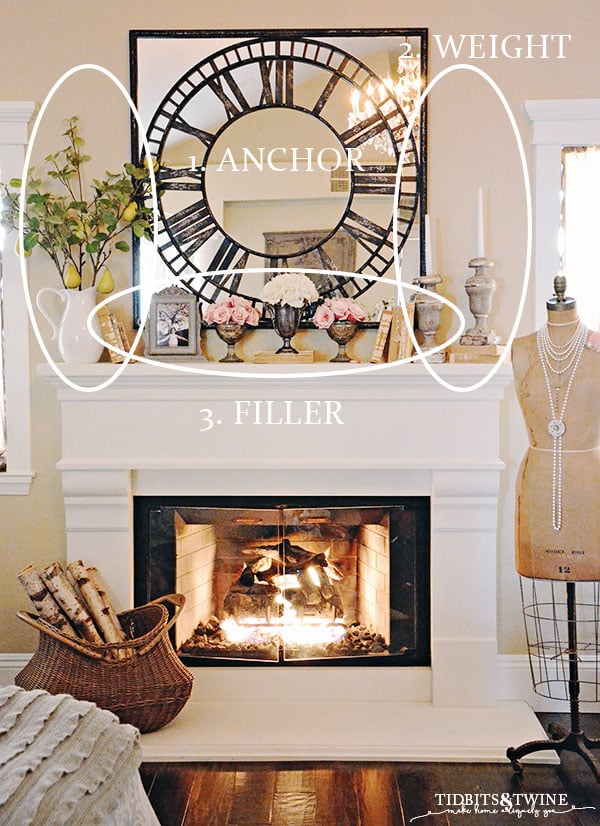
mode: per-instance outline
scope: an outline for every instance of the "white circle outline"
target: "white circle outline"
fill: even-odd
[[[462,70],[472,71],[485,79],[495,92],[502,104],[511,124],[520,156],[525,193],[527,216],[527,242],[522,290],[518,310],[503,354],[484,377],[472,385],[462,386],[453,385],[442,378],[427,360],[418,344],[412,328],[408,321],[404,295],[400,292],[400,304],[414,346],[428,372],[442,386],[455,392],[464,393],[474,391],[485,385],[500,369],[509,352],[522,316],[528,287],[532,249],[532,201],[528,167],[523,145],[513,113],[503,92],[490,75],[478,67],[467,64],[454,64],[439,72],[428,84],[418,100],[414,111],[409,119],[401,149],[396,178],[395,189],[393,223],[394,249],[394,263],[397,276],[401,271],[398,256],[398,248],[395,240],[397,235],[399,196],[402,166],[408,142],[408,138],[424,102],[431,91],[441,79],[452,72]]]
[[[119,79],[109,70],[97,64],[80,64],[66,71],[54,84],[44,100],[34,123],[25,156],[21,181],[18,225],[19,253],[22,282],[26,304],[31,323],[38,343],[49,365],[57,376],[72,389],[89,393],[99,391],[111,385],[121,374],[129,363],[142,335],[147,313],[140,326],[128,353],[123,353],[125,359],[110,377],[100,384],[92,386],[82,386],[69,379],[60,369],[50,354],[42,338],[33,309],[27,282],[27,267],[24,252],[24,208],[26,201],[27,178],[33,147],[41,121],[50,102],[64,81],[77,72],[84,70],[95,70],[108,77],[120,91],[127,102],[135,118],[142,137],[142,143],[148,159],[148,170],[150,179],[153,213],[153,233],[156,238],[158,231],[158,222],[157,215],[158,209],[156,180],[145,130],[136,107],[128,92]],[[98,339],[91,327],[91,323],[99,308],[95,306],[87,318],[87,327],[92,336],[107,346],[103,339]],[[152,275],[155,279],[156,259],[153,263]]]

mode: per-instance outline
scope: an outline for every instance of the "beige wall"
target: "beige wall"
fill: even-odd
[[[482,34],[571,33],[565,60],[488,59],[471,62],[490,73],[507,96],[527,148],[530,128],[521,109],[525,98],[600,97],[600,77],[597,71],[597,34],[600,24],[600,7],[596,0],[573,0],[549,4],[544,0],[507,4],[491,0],[375,0],[325,4],[318,0],[289,0],[284,4],[249,0],[159,3],[154,0],[105,0],[99,2],[4,0],[1,8],[0,99],[42,101],[57,77],[76,64],[97,63],[111,70],[128,86],[128,30],[134,28],[220,28],[403,26],[424,26],[430,29],[430,76],[454,62],[467,62],[464,57],[441,59],[432,34],[478,33]],[[482,78],[464,72],[452,74],[431,94],[429,144],[429,210],[432,222],[434,264],[444,277],[443,292],[467,311],[463,283],[468,271],[465,265],[475,252],[475,206],[478,186],[486,190],[486,251],[495,261],[498,284],[493,323],[505,340],[513,323],[521,288],[526,234],[523,187],[514,138],[498,101]],[[0,541],[2,580],[0,587],[0,652],[31,651],[35,638],[13,616],[27,601],[14,583],[14,573],[30,561],[44,563],[64,556],[64,520],[61,508],[60,480],[53,467],[61,449],[56,402],[48,388],[38,379],[32,380],[34,468],[37,474],[29,497],[0,497]],[[128,112],[120,94],[99,74],[85,73],[71,79],[57,94],[48,111],[35,155],[39,159],[56,147],[61,118],[78,113],[87,147],[100,171],[118,169],[129,153]],[[504,411],[501,451],[507,465],[501,497],[502,514],[499,534],[500,616],[501,652],[523,652],[520,611],[512,558],[512,493],[517,466],[526,442],[517,406],[509,392]],[[32,288],[55,283],[55,275],[40,257],[32,270]],[[521,332],[532,330],[534,303],[545,300],[530,290]],[[120,288],[127,286],[129,258],[122,256],[112,268]],[[36,345],[32,344],[34,364],[42,359]],[[127,300],[120,306],[123,313],[129,312]],[[548,273],[548,294],[554,273]]]

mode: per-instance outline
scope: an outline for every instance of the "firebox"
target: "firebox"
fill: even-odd
[[[308,665],[430,665],[429,597],[430,501],[428,497],[202,497],[136,497],[134,501],[134,585],[136,605],[176,590],[186,596],[186,606],[177,624],[174,642],[179,655],[187,665],[301,664]]]

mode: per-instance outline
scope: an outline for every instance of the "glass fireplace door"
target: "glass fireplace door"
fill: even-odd
[[[417,496],[392,503],[377,500],[346,503],[305,499],[266,507],[261,500],[226,501],[200,500],[150,505],[136,521],[146,526],[147,538],[136,537],[136,544],[149,548],[139,574],[150,586],[137,602],[174,590],[186,596],[186,606],[177,624],[175,646],[188,664],[211,661],[259,663],[360,663],[378,660],[390,664],[426,664],[429,656],[429,502]],[[136,550],[136,561],[145,555]]]
[[[283,638],[283,657],[287,660],[299,659],[364,656],[370,654],[384,654],[389,650],[390,573],[389,513],[383,508],[336,507],[287,509],[283,511],[283,542],[282,555],[285,562],[286,576],[284,598],[289,618]]]

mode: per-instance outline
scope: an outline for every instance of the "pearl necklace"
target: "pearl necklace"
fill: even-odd
[[[586,335],[586,329],[580,321],[578,326],[574,333],[564,345],[556,345],[551,339],[546,328],[542,328],[540,332],[540,344],[544,353],[546,366],[554,375],[562,375],[571,369],[577,357],[581,337]],[[557,362],[557,368],[552,365],[552,361]]]
[[[555,322],[547,321],[547,326],[558,327],[571,326],[571,325],[580,323],[578,319],[573,319],[573,320],[566,322]]]
[[[552,493],[552,526],[554,531],[560,531],[562,526],[562,437],[566,430],[564,419],[570,392],[577,369],[584,349],[587,336],[587,328],[580,322],[574,334],[564,347],[557,347],[550,342],[547,327],[541,328],[537,334],[537,346],[546,386],[550,412],[550,420],[547,426],[548,432],[553,440]],[[550,372],[561,375],[566,372],[570,370],[562,405],[559,410],[558,387],[555,402],[551,385]],[[550,363],[551,358],[560,362],[568,361],[568,367],[555,369]],[[553,353],[560,353],[559,357],[554,357]]]

